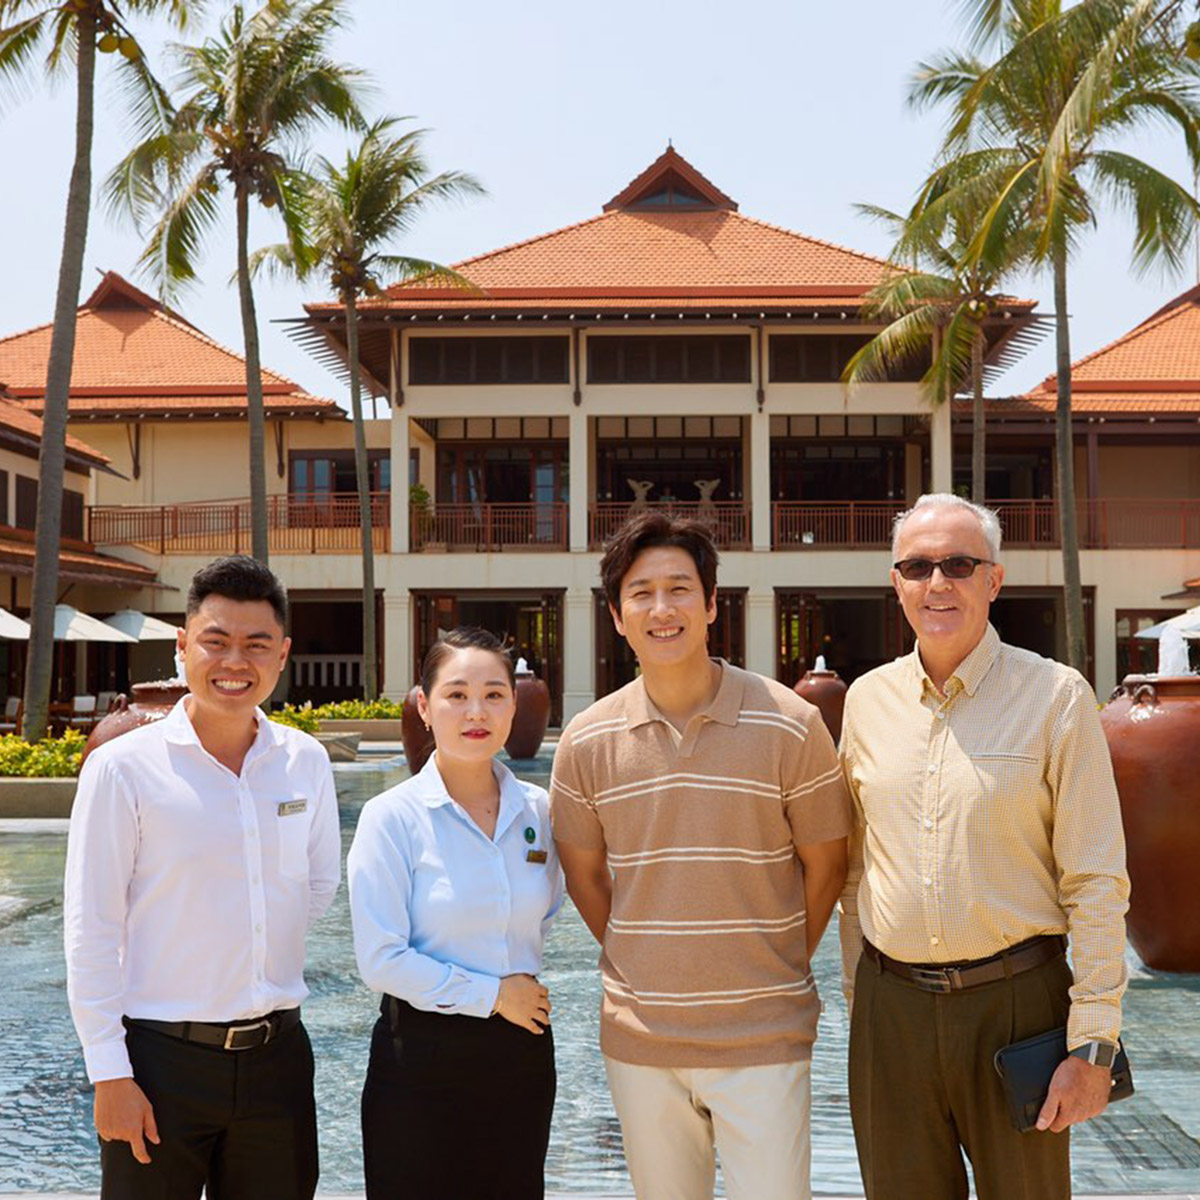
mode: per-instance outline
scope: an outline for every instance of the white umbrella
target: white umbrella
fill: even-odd
[[[125,643],[136,643],[136,638],[68,605],[60,604],[55,607],[54,641],[79,641]]]
[[[177,637],[177,627],[132,608],[120,611],[105,619],[103,623],[139,641],[175,641]]]
[[[28,623],[0,607],[0,640],[28,640],[30,633],[30,627]]]
[[[1166,628],[1174,628],[1179,630],[1185,638],[1192,639],[1200,638],[1200,605],[1183,613],[1151,626],[1137,633],[1136,637],[1145,639],[1158,640]]]

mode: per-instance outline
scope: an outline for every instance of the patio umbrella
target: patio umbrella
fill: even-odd
[[[133,609],[124,609],[105,619],[103,623],[139,641],[175,641],[177,636],[177,627],[154,617]]]
[[[28,623],[0,607],[0,640],[28,640],[30,633],[30,627]]]
[[[54,640],[59,641],[74,641],[128,643],[136,643],[136,638],[68,605],[60,604],[55,607]]]
[[[1158,623],[1138,632],[1135,636],[1144,639],[1159,640],[1165,628],[1172,628],[1179,629],[1183,636],[1190,639],[1200,638],[1200,605],[1178,615]]]

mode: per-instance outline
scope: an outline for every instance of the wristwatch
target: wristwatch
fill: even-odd
[[[1088,1041],[1068,1052],[1070,1056],[1080,1057],[1092,1065],[1111,1069],[1117,1055],[1118,1047],[1111,1043],[1099,1041]]]

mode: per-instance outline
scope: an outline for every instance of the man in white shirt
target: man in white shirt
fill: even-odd
[[[318,1177],[312,1051],[300,1017],[305,933],[331,903],[340,878],[340,834],[331,768],[322,746],[302,732],[268,722],[258,706],[271,695],[288,656],[286,595],[272,572],[250,558],[237,556],[209,563],[192,581],[179,642],[190,693],[166,717],[97,748],[84,765],[71,820],[63,896],[69,1001],[95,1095],[95,1125],[101,1139],[102,1200],[198,1200],[207,1184],[210,1200],[312,1200]]]

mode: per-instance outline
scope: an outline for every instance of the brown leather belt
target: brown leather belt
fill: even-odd
[[[1068,940],[1062,935],[1041,935],[985,959],[951,964],[911,964],[892,959],[864,939],[863,954],[883,970],[896,975],[922,990],[941,993],[967,989],[998,981],[1033,969],[1065,953]]]

